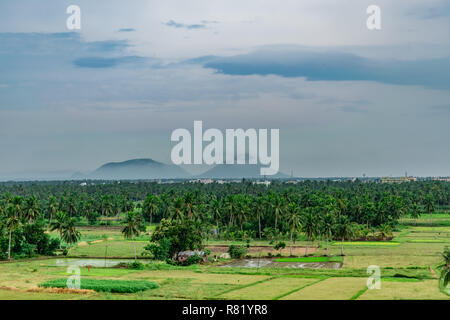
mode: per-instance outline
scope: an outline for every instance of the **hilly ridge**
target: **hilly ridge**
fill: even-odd
[[[89,174],[85,177],[91,179],[114,180],[120,179],[127,180],[152,179],[162,179],[185,178],[192,176],[179,166],[166,164],[150,159],[133,159],[121,162],[112,162],[104,164],[93,172]]]

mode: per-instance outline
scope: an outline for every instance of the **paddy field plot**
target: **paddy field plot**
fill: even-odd
[[[136,247],[136,254],[140,258],[145,246],[148,245],[148,241],[139,241],[117,240],[108,240],[103,242],[90,243],[86,246],[78,246],[71,249],[70,248],[69,257],[107,257],[111,258],[115,257],[128,258],[134,258],[134,247]]]
[[[261,275],[251,275],[229,274],[222,274],[204,273],[187,270],[163,270],[147,271],[143,270],[132,274],[127,274],[122,278],[132,278],[161,280],[170,279],[189,279],[193,283],[204,284],[209,283],[222,284],[245,285],[271,278],[269,276]]]
[[[366,287],[366,278],[355,278],[344,277],[340,278],[329,278],[312,285],[306,287],[282,298],[282,300],[349,300]]]
[[[438,280],[422,280],[424,281],[412,282],[386,281],[381,281],[381,289],[374,289],[365,291],[362,295],[358,297],[358,300],[390,300],[409,299],[407,300],[416,299],[424,300],[431,299],[441,299],[448,300],[450,297],[441,292],[438,287]]]
[[[262,300],[271,300],[295,290],[296,290],[319,280],[310,278],[300,278],[283,277],[265,281],[239,289],[228,292],[219,296],[220,298],[231,299],[239,299]]]

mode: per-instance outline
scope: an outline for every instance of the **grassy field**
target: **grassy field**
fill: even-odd
[[[341,277],[339,278],[329,278],[283,297],[286,300],[349,300],[366,287],[366,278],[353,278]]]
[[[437,265],[441,262],[441,254],[445,246],[450,244],[450,226],[446,226],[448,215],[433,215],[433,225],[425,223],[429,217],[419,219],[417,226],[406,218],[405,223],[392,242],[344,242],[345,258],[340,257],[340,242],[329,246],[330,257],[324,257],[325,244],[316,242],[313,257],[277,258],[280,263],[300,263],[343,262],[341,269],[263,268],[244,268],[224,267],[227,261],[187,267],[176,267],[161,263],[151,262],[142,270],[136,270],[107,267],[80,267],[81,284],[85,280],[85,285],[101,283],[121,284],[145,282],[157,284],[150,289],[132,293],[116,293],[87,290],[75,291],[40,287],[42,283],[62,282],[70,276],[62,258],[44,258],[0,263],[0,299],[194,299],[265,299],[269,300],[286,299],[290,300],[319,299],[334,299],[339,300],[360,299],[365,300],[388,299],[449,299],[450,297],[439,290]],[[70,250],[69,256],[75,259],[96,258],[134,258],[134,249],[139,257],[148,241],[148,234],[132,241],[124,240],[119,228],[101,228],[81,227],[82,241]],[[367,289],[367,268],[370,264],[381,267],[381,289]],[[267,241],[254,241],[250,245],[261,247],[272,247]],[[208,241],[211,246],[229,245],[231,242],[217,241]],[[269,251],[256,251],[260,257]],[[303,240],[295,244],[299,246],[306,244]]]

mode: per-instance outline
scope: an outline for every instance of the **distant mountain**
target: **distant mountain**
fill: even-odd
[[[198,175],[197,177],[202,178],[216,178],[231,179],[254,178],[264,178],[264,176],[260,175],[260,171],[261,165],[255,164],[234,164],[232,165],[222,164],[215,166],[209,170],[203,173]],[[289,176],[280,172],[275,175],[270,176],[266,176],[266,178],[271,179],[288,178]]]
[[[134,180],[157,179],[165,179],[186,178],[190,177],[190,174],[180,167],[175,165],[169,165],[149,159],[135,159],[122,162],[113,162],[105,164],[86,176],[87,179],[116,180]]]

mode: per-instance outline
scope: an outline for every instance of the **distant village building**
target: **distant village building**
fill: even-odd
[[[186,262],[191,256],[198,255],[201,257],[203,262],[206,262],[208,258],[207,254],[203,251],[196,250],[192,251],[193,250],[187,250],[189,251],[185,251],[179,252],[177,256],[176,257],[177,262],[182,263]]]
[[[209,184],[214,183],[214,180],[212,179],[192,179],[194,180],[189,180],[189,183],[196,183]]]
[[[271,183],[271,181],[266,180],[264,181],[257,181],[253,182],[253,184],[262,185],[264,185],[269,186]]]
[[[404,176],[406,177],[382,177],[381,179],[381,183],[392,183],[390,184],[397,183],[405,183],[414,181],[418,181],[416,177],[410,177]]]
[[[450,177],[434,177],[433,180],[434,181],[449,182],[450,182]]]

